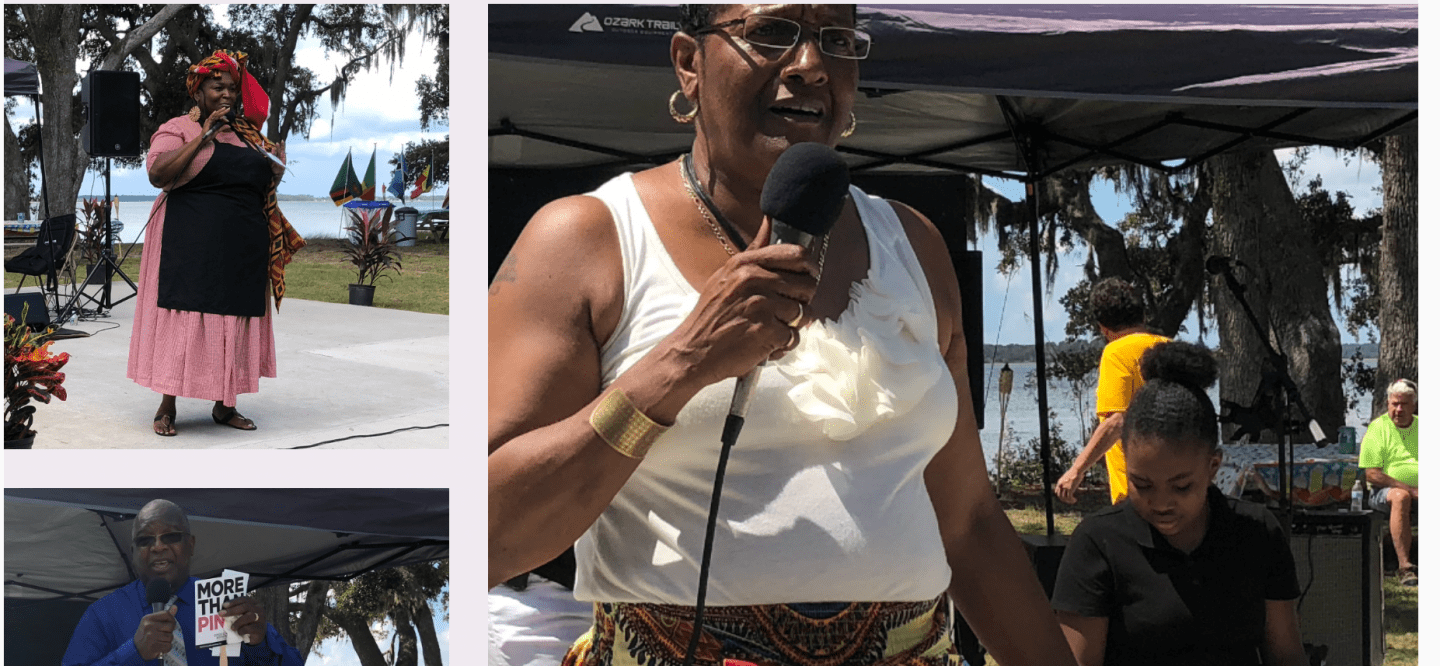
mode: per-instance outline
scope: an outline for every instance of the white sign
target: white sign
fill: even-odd
[[[197,648],[211,648],[226,644],[239,644],[242,639],[231,627],[235,618],[221,616],[220,612],[226,602],[232,599],[245,596],[248,585],[248,574],[226,569],[220,577],[195,581],[194,586],[194,597],[196,602],[195,617],[195,642]]]

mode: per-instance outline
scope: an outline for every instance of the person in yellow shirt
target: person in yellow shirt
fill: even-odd
[[[1106,462],[1112,503],[1120,503],[1127,495],[1126,465],[1122,448],[1117,445],[1124,422],[1124,413],[1135,393],[1145,384],[1140,372],[1140,359],[1146,350],[1169,339],[1149,332],[1144,323],[1144,302],[1134,287],[1120,278],[1107,278],[1097,283],[1090,293],[1090,310],[1107,342],[1100,360],[1096,400],[1096,410],[1101,422],[1070,468],[1057,482],[1054,492],[1062,501],[1073,504],[1077,501],[1075,493],[1087,470],[1104,456]]]

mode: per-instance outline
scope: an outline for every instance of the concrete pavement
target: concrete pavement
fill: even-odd
[[[103,318],[67,324],[66,328],[91,333],[90,337],[55,341],[51,350],[72,354],[63,370],[68,399],[38,406],[33,427],[38,434],[33,448],[320,448],[447,448],[449,436],[449,316],[287,298],[274,318],[278,378],[261,378],[259,393],[240,395],[237,408],[259,426],[256,431],[242,431],[215,424],[210,415],[213,402],[179,398],[175,438],[154,435],[150,424],[161,397],[125,377],[135,300],[119,304]],[[121,283],[114,296],[120,299],[130,290]]]

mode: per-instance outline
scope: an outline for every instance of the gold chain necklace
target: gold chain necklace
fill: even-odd
[[[721,215],[698,185],[698,180],[695,176],[691,154],[687,153],[681,159],[682,182],[687,193],[728,255],[733,256],[737,254],[735,247],[739,241],[733,240],[727,241],[726,236],[716,218]],[[830,239],[828,231],[822,238],[820,252],[817,258],[818,271],[817,282],[822,277]]]

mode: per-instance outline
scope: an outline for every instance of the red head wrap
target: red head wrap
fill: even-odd
[[[204,80],[218,77],[220,72],[230,72],[240,86],[242,103],[245,115],[256,127],[262,126],[268,116],[269,98],[253,76],[249,76],[246,65],[248,57],[246,53],[216,50],[213,54],[190,68],[186,78],[187,94],[194,95]]]

